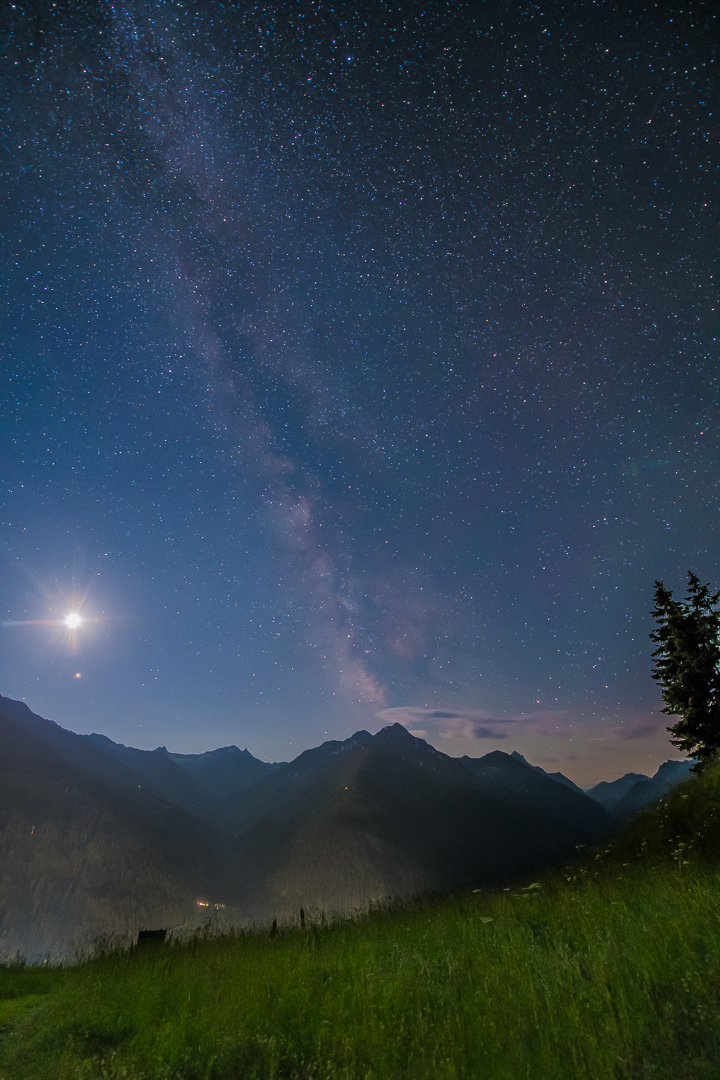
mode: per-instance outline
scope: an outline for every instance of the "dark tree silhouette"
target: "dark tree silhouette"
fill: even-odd
[[[701,585],[697,576],[689,572],[688,594],[685,601],[676,601],[661,580],[655,582],[655,607],[651,613],[658,623],[658,629],[649,636],[658,645],[653,654],[655,665],[652,677],[661,685],[666,714],[679,716],[677,723],[667,729],[672,734],[671,743],[698,761],[697,770],[720,749],[720,612],[717,608],[720,592],[712,594],[708,585]]]

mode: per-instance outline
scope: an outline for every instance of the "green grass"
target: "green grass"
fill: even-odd
[[[402,910],[376,913],[353,922],[281,933],[223,937],[102,955],[75,966],[48,969],[0,967],[0,1076],[6,1080],[265,1080],[272,1078],[407,1080],[557,1080],[716,1080],[720,1075],[720,765],[713,765],[703,776],[691,778],[661,806],[645,814],[600,851],[587,853],[579,865],[520,888],[424,901]]]

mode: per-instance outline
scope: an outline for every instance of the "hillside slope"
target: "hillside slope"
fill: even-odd
[[[720,852],[720,761],[701,775],[693,775],[658,805],[641,813],[599,851],[517,888],[430,898],[358,919],[329,922],[311,918],[294,929],[174,941],[166,948],[106,953],[75,967],[0,967],[0,1073],[15,1080],[56,1080],[60,1076],[163,1079],[338,1076],[444,1080],[448,1077],[567,1080],[715,1080],[720,1073],[720,907],[717,887]],[[361,756],[371,761],[381,748],[364,741],[339,756],[348,781]]]
[[[502,753],[480,776],[460,760],[449,758],[395,724],[373,736],[361,731],[344,743],[322,744],[245,792],[238,810],[236,852],[238,903],[258,918],[290,916],[301,907],[335,913],[366,907],[369,902],[471,885],[506,882],[521,874],[536,873],[575,855],[577,845],[597,843],[612,831],[612,821],[596,804]]]
[[[6,716],[0,716],[0,954],[7,956],[19,951],[31,957],[85,946],[104,935],[135,935],[140,927],[194,925],[199,921],[197,899],[224,892],[223,873],[227,860],[224,838],[207,824],[140,787],[132,787],[65,762],[56,751]]]
[[[139,786],[220,828],[226,825],[228,804],[243,790],[258,779],[274,771],[281,763],[267,763],[253,757],[248,751],[232,746],[197,755],[171,754],[163,747],[148,751],[122,745],[101,734],[79,735],[32,712],[26,704],[0,696],[0,713],[10,718],[56,751],[64,761],[110,780],[133,787]]]

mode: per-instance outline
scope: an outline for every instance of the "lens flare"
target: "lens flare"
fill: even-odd
[[[71,613],[64,620],[65,624],[68,628],[72,630],[77,629],[81,625],[82,621],[81,617],[76,613]]]

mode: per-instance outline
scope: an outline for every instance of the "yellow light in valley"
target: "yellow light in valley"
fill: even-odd
[[[80,672],[76,672],[74,677],[77,679],[79,679],[82,677]]]
[[[77,629],[81,624],[82,620],[78,613],[70,613],[65,619],[65,624],[71,629]]]

